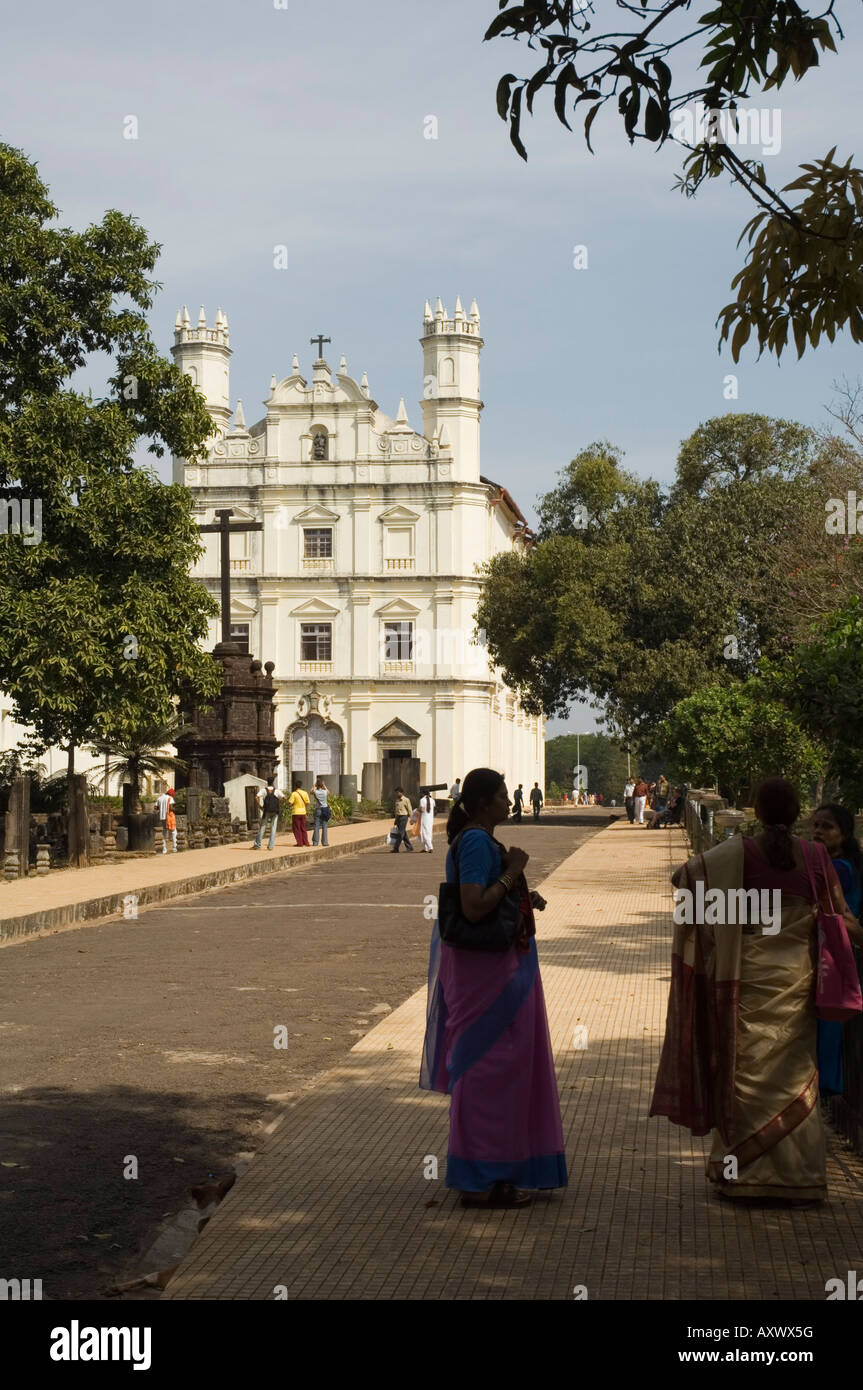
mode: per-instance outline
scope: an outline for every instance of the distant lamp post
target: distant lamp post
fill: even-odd
[[[576,794],[576,803],[579,792],[584,789],[582,786],[582,774],[584,774],[584,782],[587,783],[587,768],[582,768],[580,756],[580,738],[590,736],[590,731],[576,731],[577,747],[577,763],[575,768],[573,768],[573,789]]]

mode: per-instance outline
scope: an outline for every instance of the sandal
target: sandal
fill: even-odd
[[[530,1193],[516,1188],[513,1184],[500,1182],[495,1184],[487,1194],[462,1193],[461,1205],[465,1207],[508,1208],[527,1206],[532,1201]]]

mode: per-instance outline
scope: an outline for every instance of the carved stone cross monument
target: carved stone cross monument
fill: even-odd
[[[230,644],[230,537],[233,533],[263,531],[262,522],[229,522],[233,514],[232,509],[219,509],[214,513],[219,519],[218,523],[198,526],[199,531],[203,533],[217,533],[221,536],[220,553],[221,618],[221,641],[223,645]]]
[[[185,773],[178,774],[177,787],[206,788],[222,796],[225,783],[245,773],[265,782],[276,773],[278,742],[274,735],[274,663],[254,660],[238,641],[231,642],[230,535],[241,531],[263,531],[261,522],[231,522],[232,509],[216,510],[218,523],[200,526],[199,531],[220,534],[221,639],[212,653],[225,672],[221,692],[209,708],[201,708],[189,690],[181,699],[181,712],[190,730],[176,741],[178,756],[188,764]]]

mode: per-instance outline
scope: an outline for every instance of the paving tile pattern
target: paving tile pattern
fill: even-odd
[[[564,1193],[538,1194],[530,1208],[516,1211],[464,1211],[444,1185],[448,1100],[418,1091],[417,1077],[424,1024],[425,990],[421,990],[358,1043],[340,1066],[282,1116],[264,1149],[215,1214],[165,1293],[166,1299],[271,1300],[283,1286],[289,1299],[571,1299],[582,1285],[589,1299],[824,1299],[826,1280],[863,1267],[863,1162],[833,1140],[828,1164],[829,1203],[809,1210],[734,1208],[718,1201],[704,1178],[705,1141],[647,1115],[663,1031],[669,976],[672,902],[669,873],[688,854],[682,831],[651,833],[622,821],[594,836],[541,885],[550,906],[538,919],[540,958],[560,1087],[571,1186]],[[437,1158],[438,1180],[423,1176]]]

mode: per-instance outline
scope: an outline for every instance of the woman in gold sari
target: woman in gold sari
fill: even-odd
[[[824,1138],[819,1107],[814,979],[817,961],[816,900],[829,912],[828,887],[835,910],[843,915],[851,940],[863,946],[863,932],[847,907],[836,873],[821,847],[808,845],[815,895],[800,840],[790,832],[801,811],[793,786],[782,778],[770,778],[757,789],[754,810],[764,830],[750,840],[736,836],[693,858],[675,872],[671,881],[703,906],[692,914],[676,911],[671,984],[665,1040],[650,1113],[662,1115],[700,1135],[713,1131],[707,1173],[722,1197],[776,1199],[797,1203],[823,1200],[827,1194]]]

